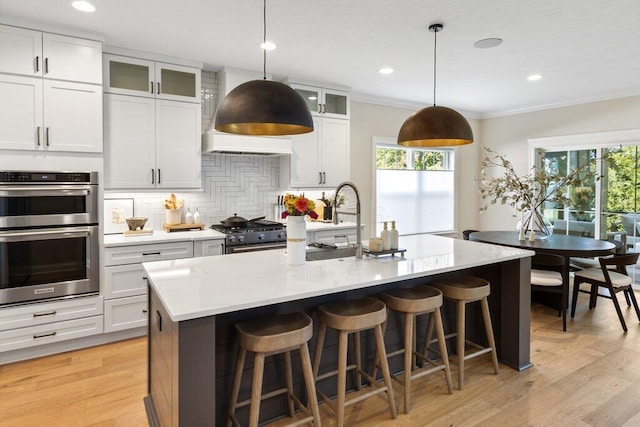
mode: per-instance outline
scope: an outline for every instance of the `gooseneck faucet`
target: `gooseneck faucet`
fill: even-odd
[[[357,238],[356,249],[356,259],[363,259],[363,248],[361,238],[361,203],[359,191],[355,185],[351,182],[346,181],[339,184],[336,190],[335,195],[334,201],[333,205],[336,207],[335,212],[333,219],[333,223],[337,225],[339,222],[338,214],[355,215],[351,212],[343,211],[338,211],[337,204],[339,194],[340,190],[344,187],[350,187],[354,190],[356,197],[356,214],[355,212],[357,229],[356,234]]]

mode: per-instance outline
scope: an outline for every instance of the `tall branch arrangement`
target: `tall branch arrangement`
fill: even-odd
[[[532,167],[528,174],[519,176],[516,172],[511,162],[502,155],[483,145],[484,157],[482,163],[482,169],[478,181],[480,194],[485,203],[480,209],[481,213],[486,211],[489,205],[499,204],[511,206],[518,211],[534,211],[540,208],[544,202],[553,202],[559,205],[570,206],[573,202],[566,190],[568,186],[575,187],[585,186],[587,182],[593,179],[598,180],[599,176],[592,169],[593,161],[571,171],[567,175],[551,174],[540,168]],[[496,179],[487,175],[488,168],[499,168],[504,170],[504,174]]]

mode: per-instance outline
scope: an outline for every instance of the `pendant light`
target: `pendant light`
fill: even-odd
[[[233,89],[223,100],[217,111],[215,119],[215,129],[222,132],[237,134],[262,136],[291,135],[313,132],[313,120],[309,109],[303,98],[293,89],[287,85],[267,79],[266,74],[266,49],[263,49],[263,79],[250,81],[242,84]],[[266,0],[263,0],[263,43],[266,43]]]
[[[429,26],[429,31],[434,32],[434,78],[433,91],[434,105],[423,109],[415,113],[406,120],[399,131],[398,140],[398,145],[412,147],[431,147],[454,146],[468,144],[473,142],[473,134],[470,125],[462,115],[453,109],[436,105],[436,57],[437,33],[443,29],[443,24],[434,24]]]

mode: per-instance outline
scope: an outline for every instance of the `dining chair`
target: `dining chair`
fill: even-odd
[[[542,253],[538,253],[532,258],[531,279],[531,290],[534,291],[558,294],[561,296],[561,301],[559,313],[562,317],[563,331],[566,331],[566,321],[568,294],[568,285],[564,280],[565,258],[559,255]]]
[[[634,265],[638,262],[639,253],[632,254],[616,255],[612,258],[599,258],[600,268],[590,268],[578,271],[574,275],[574,284],[572,298],[571,318],[573,318],[575,314],[577,299],[581,284],[586,283],[591,285],[589,308],[590,309],[595,307],[597,297],[604,297],[612,300],[624,332],[627,332],[627,327],[616,294],[623,291],[628,306],[633,305],[639,321],[640,321],[640,312],[638,305],[632,286],[633,279],[627,275],[626,265]],[[609,291],[609,295],[600,294],[598,291],[601,286]],[[615,266],[615,270],[610,270],[608,266]]]

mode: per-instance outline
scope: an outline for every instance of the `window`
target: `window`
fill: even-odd
[[[395,220],[401,235],[446,231],[454,229],[454,150],[433,150],[408,148],[382,143],[376,143],[376,197],[377,201],[376,218],[376,231],[378,236],[382,228],[381,222]]]

